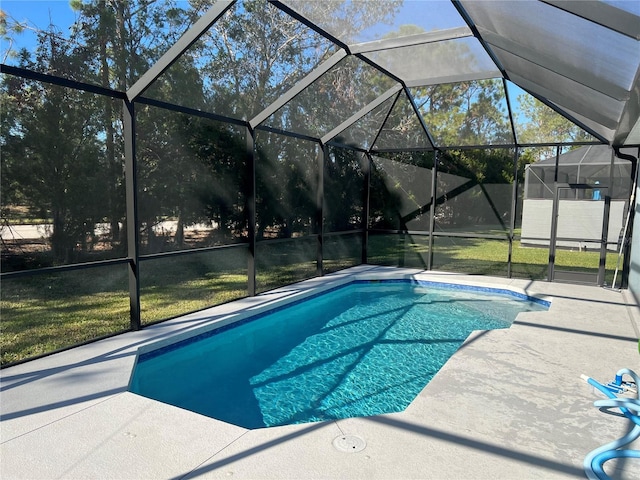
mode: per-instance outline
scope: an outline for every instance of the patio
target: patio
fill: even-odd
[[[2,372],[1,474],[2,479],[101,478],[146,479],[223,478],[256,479],[344,478],[389,479],[428,478],[582,478],[582,460],[589,451],[622,435],[628,426],[627,419],[597,411],[592,402],[600,397],[580,377],[581,373],[607,383],[619,368],[640,369],[638,353],[640,313],[629,292],[595,287],[499,278],[424,272],[424,278],[514,287],[553,298],[550,311],[521,314],[510,329],[474,333],[403,413],[255,430],[246,430],[126,392],[137,347],[205,325],[236,307],[253,308],[278,296],[295,294],[322,283],[339,281],[346,275],[381,278],[416,274],[420,271],[362,265],[344,271],[164,322],[137,332],[130,332],[6,369]],[[638,461],[618,462],[611,478],[640,479]],[[365,449],[346,453],[333,446],[334,439],[341,436]]]

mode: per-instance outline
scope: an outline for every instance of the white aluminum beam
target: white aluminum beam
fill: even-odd
[[[410,88],[422,87],[426,86],[473,81],[485,80],[498,78],[502,78],[502,73],[497,69],[493,71],[489,71],[457,74],[420,79],[416,79],[409,81],[405,81],[406,86]]]
[[[249,121],[251,128],[254,129],[279,109],[291,100],[338,63],[348,54],[344,49],[340,49],[324,62],[318,66],[289,90],[279,97],[276,101],[271,104]]]
[[[463,38],[473,36],[473,32],[466,26],[442,30],[429,32],[401,37],[371,41],[348,46],[352,54],[365,53],[391,49],[400,48]]]
[[[640,18],[636,15],[607,3],[601,1],[567,0],[542,0],[543,2],[580,17],[615,31],[636,40],[640,40]],[[635,0],[627,0],[631,2]]]
[[[133,101],[139,96],[188,49],[237,1],[235,0],[220,0],[211,8],[190,27],[174,45],[148,70],[139,79],[126,93],[129,101]]]
[[[402,85],[398,83],[364,107],[350,117],[325,135],[320,139],[322,144],[326,144],[328,142],[340,133],[352,125],[389,99],[398,92],[403,89]]]

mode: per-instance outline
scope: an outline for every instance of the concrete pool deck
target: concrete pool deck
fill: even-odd
[[[1,371],[0,475],[1,479],[185,479],[204,478],[267,479],[474,479],[583,478],[582,461],[589,451],[621,436],[630,425],[627,419],[599,411],[592,403],[601,397],[579,377],[582,373],[607,383],[621,367],[640,371],[638,344],[640,312],[630,293],[596,287],[428,272],[423,278],[511,288],[553,297],[550,311],[520,314],[510,329],[474,333],[403,413],[253,430],[248,430],[126,392],[138,347],[184,334],[230,314],[239,305],[257,312],[262,304],[284,295],[299,294],[328,281],[338,282],[349,274],[374,275],[379,278],[417,274],[416,270],[362,266],[164,322],[137,332],[123,334]],[[629,460],[610,465],[612,478],[640,479],[640,460]],[[344,452],[334,446],[335,438],[346,437],[344,445],[365,446],[361,451]]]

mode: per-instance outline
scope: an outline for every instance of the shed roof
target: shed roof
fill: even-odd
[[[611,165],[612,149],[606,145],[587,145],[562,154],[558,158],[558,164],[564,166],[591,165]],[[545,165],[554,166],[556,161],[555,157],[551,157],[535,162],[535,165]],[[614,164],[628,164],[628,161],[614,157]]]

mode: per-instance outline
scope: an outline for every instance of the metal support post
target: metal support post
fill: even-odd
[[[248,243],[249,247],[247,268],[248,280],[248,296],[255,296],[256,292],[256,264],[255,260],[256,256],[256,176],[255,153],[255,133],[250,127],[246,127],[246,149],[245,151],[247,179],[245,196],[246,200],[247,220],[248,224],[247,229]]]
[[[324,167],[327,154],[326,145],[320,143],[318,148],[317,163],[317,173],[318,177],[316,197],[316,218],[317,244],[317,275],[321,277],[324,273],[323,263],[324,249],[324,196]]]
[[[514,233],[516,221],[518,194],[518,169],[519,151],[516,146],[514,153],[513,182],[512,189],[511,216],[509,230],[509,244],[508,251],[507,274],[507,278],[512,278],[512,259],[513,249]]]
[[[363,209],[362,227],[363,229],[362,252],[362,256],[361,260],[362,264],[367,264],[368,262],[369,223],[370,211],[370,195],[371,173],[371,169],[372,159],[370,154],[366,153],[363,157],[362,165],[364,174]]]
[[[437,194],[437,175],[440,152],[437,149],[434,153],[434,161],[432,169],[431,188],[430,213],[429,222],[429,230],[428,253],[427,270],[431,270],[433,267],[433,247],[434,241],[435,219],[435,210]]]
[[[123,129],[125,160],[126,215],[127,246],[129,266],[128,273],[130,310],[130,328],[138,331],[141,327],[140,291],[139,241],[137,182],[135,112],[134,104],[125,99],[123,103],[124,131]]]

